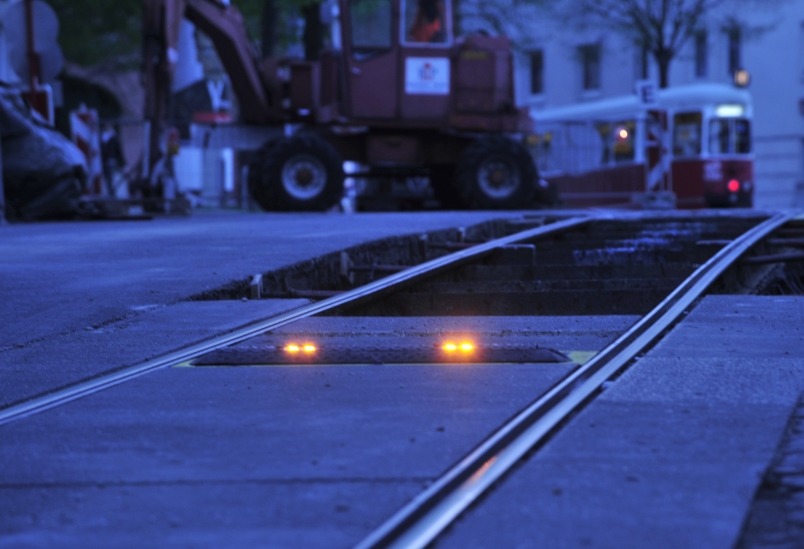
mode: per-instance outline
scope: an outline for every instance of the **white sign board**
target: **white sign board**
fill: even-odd
[[[647,106],[654,106],[658,104],[658,90],[656,84],[651,81],[641,80],[636,82],[636,90],[640,103]]]
[[[408,57],[405,63],[405,93],[412,95],[448,95],[450,90],[450,59],[444,58]]]

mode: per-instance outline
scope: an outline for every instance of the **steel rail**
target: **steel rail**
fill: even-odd
[[[239,343],[260,334],[308,317],[346,305],[352,305],[393,292],[417,281],[448,269],[477,260],[503,246],[550,235],[583,225],[591,221],[594,217],[583,216],[566,219],[480,244],[473,247],[431,260],[403,271],[340,294],[234,330],[225,335],[217,336],[138,364],[124,368],[39,396],[0,409],[0,425],[38,413],[112,387],[149,373],[194,359],[201,355],[222,347]]]
[[[354,549],[417,549],[426,547],[473,502],[559,424],[615,374],[655,340],[682,315],[687,308],[731,265],[754,244],[791,219],[793,215],[779,214],[745,232],[695,271],[655,308],[615,341],[519,413],[469,453],[424,491],[388,519],[357,545]]]

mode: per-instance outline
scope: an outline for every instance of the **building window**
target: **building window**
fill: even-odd
[[[698,78],[704,78],[708,76],[708,34],[704,29],[695,33],[695,76]]]
[[[544,93],[544,84],[543,80],[544,70],[544,57],[543,50],[535,50],[530,53],[530,93],[533,95],[538,95]]]
[[[741,31],[739,27],[733,26],[727,31],[728,39],[728,73],[733,76],[737,71],[741,69]]]
[[[579,51],[582,68],[582,90],[596,90],[600,89],[601,77],[601,51],[600,44],[589,44],[580,46]]]

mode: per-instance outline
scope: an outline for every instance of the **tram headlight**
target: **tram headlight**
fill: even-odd
[[[741,104],[720,104],[716,106],[715,111],[716,116],[722,118],[731,118],[740,117],[745,115],[745,106]]]

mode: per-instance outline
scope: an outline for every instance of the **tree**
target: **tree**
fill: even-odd
[[[735,12],[757,4],[759,0],[566,0],[557,6],[558,15],[569,23],[586,27],[609,28],[633,40],[653,56],[659,70],[659,84],[662,89],[669,86],[669,70],[671,63],[689,39],[701,30],[706,18],[731,11]],[[762,0],[760,5],[765,9],[776,0]],[[732,15],[730,19],[732,26],[737,19]],[[752,27],[746,23],[739,23],[745,28]]]
[[[453,0],[454,25],[457,34],[481,31],[490,32],[497,35],[508,36],[517,48],[527,48],[533,36],[533,21],[544,21],[546,13],[543,8],[551,6],[557,0]]]
[[[59,43],[66,59],[81,66],[88,67],[110,62],[115,65],[135,66],[139,65],[139,58],[141,39],[141,21],[142,5],[140,0],[120,0],[99,2],[95,0],[47,0],[57,14],[60,25]]]
[[[319,20],[319,7],[323,0],[232,0],[233,4],[241,11],[251,36],[260,38],[260,51],[264,57],[273,56],[280,50],[298,41],[297,26],[289,23],[301,17],[304,21],[304,29],[302,37],[306,58],[315,59],[323,43],[323,35],[324,29]]]

